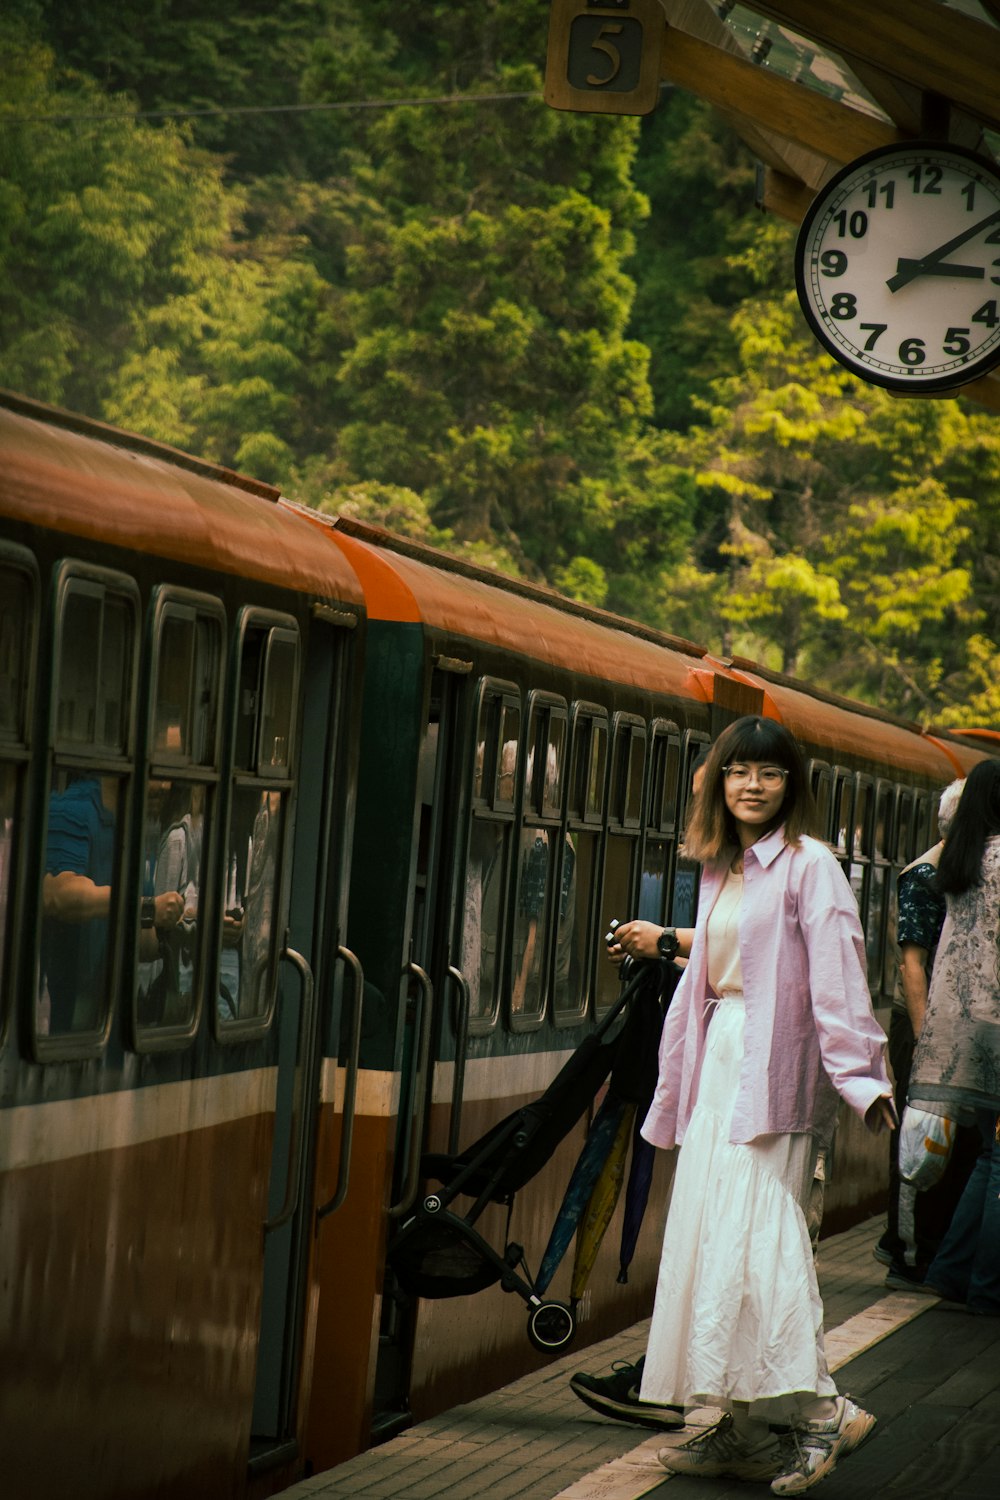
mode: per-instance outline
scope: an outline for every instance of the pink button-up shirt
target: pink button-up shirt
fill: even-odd
[[[886,1037],[874,1018],[867,982],[865,943],[853,892],[835,857],[821,842],[805,836],[797,848],[787,844],[781,827],[745,850],[739,941],[745,1004],[744,1054],[730,1132],[732,1143],[747,1143],[766,1133],[810,1132],[826,1143],[832,1134],[839,1094],[862,1118],[877,1097],[892,1097],[883,1057]],[[694,1104],[715,995],[708,981],[706,924],[728,872],[707,866],[703,876],[698,920],[690,958],[667,1014],[661,1036],[658,1085],[641,1134],[653,1144],[667,1149],[682,1141]]]

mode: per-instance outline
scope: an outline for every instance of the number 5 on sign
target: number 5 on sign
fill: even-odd
[[[552,0],[546,64],[545,102],[554,108],[578,111],[640,115],[650,113],[658,101],[666,17],[659,0]]]

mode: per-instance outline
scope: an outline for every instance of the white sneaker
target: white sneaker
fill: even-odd
[[[816,1485],[831,1472],[839,1460],[857,1448],[868,1437],[877,1420],[858,1406],[847,1396],[838,1396],[838,1415],[827,1421],[811,1421],[799,1423],[780,1436],[781,1466],[771,1485],[772,1493],[783,1496],[799,1495]]]
[[[761,1441],[755,1443],[739,1436],[734,1429],[732,1415],[727,1412],[717,1424],[677,1447],[666,1447],[658,1453],[659,1461],[672,1472],[707,1478],[729,1478],[751,1481],[769,1480],[780,1471],[780,1457],[777,1438],[770,1433]]]

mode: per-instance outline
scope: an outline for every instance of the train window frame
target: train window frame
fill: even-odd
[[[567,818],[586,826],[603,828],[606,820],[608,789],[610,726],[608,711],[604,706],[584,700],[574,700],[571,710],[570,774],[567,801]],[[580,738],[582,725],[587,725],[585,746]],[[600,766],[595,768],[595,745]],[[595,769],[600,769],[599,777],[594,776]],[[586,763],[581,759],[585,749]]]
[[[526,728],[520,756],[524,768],[519,787],[516,854],[512,840],[510,911],[507,970],[511,977],[509,985],[505,985],[507,1026],[513,1034],[539,1030],[552,1006],[558,911],[564,865],[564,851],[562,847],[563,809],[568,778],[567,769],[569,707],[564,697],[544,690],[530,689],[523,718]],[[541,987],[537,1005],[530,1009],[515,1009],[515,964],[526,861],[522,852],[527,848],[527,834],[532,828],[556,839],[556,850],[547,852],[547,870],[543,906],[535,927],[542,932]],[[553,726],[562,725],[562,758],[557,779],[558,802],[545,794],[550,779],[547,774],[553,742]],[[539,766],[539,748],[544,750]]]
[[[599,936],[601,940],[612,919],[624,920],[633,915],[638,904],[641,864],[648,756],[649,731],[646,720],[633,713],[617,709],[612,716],[607,771],[606,813],[600,869]],[[598,942],[595,964],[594,992],[595,1014],[599,1019],[615,1004],[619,992],[619,971],[608,971],[602,963],[602,941]],[[630,790],[634,795],[635,753],[637,745],[641,754],[637,809],[630,813]],[[624,890],[616,901],[614,888],[624,885]],[[609,909],[609,899],[615,904]]]
[[[24,872],[28,839],[24,836],[30,824],[29,772],[33,742],[34,715],[41,602],[40,577],[36,558],[26,547],[0,540],[0,580],[6,575],[18,575],[26,585],[19,640],[7,643],[20,653],[20,666],[16,675],[8,674],[3,637],[0,633],[0,680],[19,684],[8,729],[0,722],[0,766],[10,770],[12,787],[10,825],[8,831],[0,830],[0,937],[0,1047],[6,1042],[20,953],[21,920],[25,890]]]
[[[869,869],[868,909],[865,929],[868,981],[874,997],[881,994],[887,1002],[891,1000],[894,983],[888,972],[887,952],[890,947],[890,918],[893,902],[893,861],[895,824],[898,789],[895,783],[879,776],[875,779],[872,805],[871,858]],[[877,931],[872,928],[872,893],[880,885],[882,894]],[[882,830],[881,842],[879,836],[880,826]]]
[[[816,810],[816,836],[829,847],[833,848],[832,833],[832,825],[835,807],[835,778],[833,769],[828,762],[817,758],[811,758],[808,763],[808,776],[810,789]],[[826,794],[822,800],[818,797],[817,792],[820,787],[825,788]],[[821,816],[824,801],[826,805],[826,817]]]
[[[652,721],[649,730],[649,783],[646,799],[645,829],[647,836],[660,835],[668,838],[675,837],[681,815],[681,805],[684,799],[683,786],[683,771],[684,761],[681,731],[675,721],[657,718]],[[670,749],[676,752],[676,771],[671,786],[669,782]],[[664,746],[661,765],[660,746]]]
[[[613,715],[609,745],[610,755],[610,777],[608,785],[608,808],[607,825],[610,830],[638,835],[642,831],[649,734],[646,721],[636,714],[617,710]],[[637,745],[641,756],[639,764],[637,808],[631,811],[635,779],[634,755]]]
[[[270,887],[273,898],[266,973],[267,995],[263,1009],[250,1015],[227,1018],[220,1015],[217,1002],[209,1005],[212,1035],[220,1046],[231,1046],[264,1037],[274,1025],[278,995],[278,971],[285,944],[293,832],[296,770],[304,647],[298,622],[291,614],[248,604],[239,609],[231,635],[228,662],[229,686],[224,712],[225,736],[221,775],[223,810],[221,819],[214,893],[215,909],[225,920],[231,884],[239,882],[231,872],[234,806],[243,791],[280,796],[281,825],[274,850],[274,877]],[[273,642],[285,645],[292,637],[297,645],[289,697],[288,760],[265,771],[260,770],[262,729],[266,705],[266,690]],[[258,632],[263,640],[253,701],[248,709],[245,701],[248,691],[244,674],[248,638]],[[217,997],[221,984],[222,943],[217,929],[205,992]],[[246,719],[255,716],[249,763],[236,757],[244,738],[240,731],[240,718]],[[250,878],[251,854],[249,848],[243,886],[245,892]]]
[[[693,778],[695,765],[700,755],[709,751],[712,744],[711,737],[703,731],[686,729],[683,737],[684,773],[681,787],[682,797],[682,805],[679,811],[679,830],[685,826],[690,805],[693,799]]]
[[[905,785],[897,785],[896,813],[892,839],[892,862],[898,870],[903,869],[915,856],[915,842],[917,801],[915,789]],[[900,845],[900,836],[902,832],[905,836],[905,845],[901,851]]]
[[[673,721],[656,718],[649,725],[648,749],[643,807],[643,824],[638,871],[639,875],[636,914],[638,918],[664,923],[672,895],[683,762],[681,730]],[[650,850],[659,850],[659,869],[651,869]],[[658,890],[651,895],[651,883],[658,883]]]
[[[135,580],[127,573],[67,557],[55,565],[50,592],[50,680],[45,719],[44,783],[36,815],[37,832],[34,891],[35,906],[31,940],[37,983],[25,987],[25,1030],[32,1059],[43,1064],[101,1057],[111,1033],[122,976],[132,807],[136,757],[137,690],[141,650],[141,597]],[[115,831],[115,873],[108,919],[112,926],[111,951],[107,969],[107,992],[94,1027],[52,1035],[38,1030],[41,970],[43,891],[50,802],[54,777],[74,771],[87,771],[115,779],[118,783],[117,824]],[[71,739],[59,730],[59,708],[63,674],[66,666],[62,630],[68,611],[68,600],[77,594],[101,600],[102,608],[109,597],[123,604],[130,615],[131,630],[126,639],[131,655],[123,676],[122,745],[117,754],[96,739],[88,742]]]
[[[175,1024],[141,1021],[138,1012],[139,945],[141,933],[140,907],[143,879],[134,882],[131,911],[133,923],[132,965],[129,1004],[130,1043],[137,1054],[150,1054],[183,1049],[192,1045],[200,1028],[207,993],[215,993],[218,943],[218,861],[224,817],[221,792],[223,734],[226,716],[226,682],[229,622],[222,601],[215,595],[161,583],[153,589],[148,607],[146,640],[147,686],[146,716],[140,770],[143,776],[141,795],[137,792],[134,868],[142,871],[144,863],[143,841],[150,781],[161,780],[204,789],[203,844],[208,856],[199,867],[199,924],[204,926],[194,977],[194,998],[188,1018]],[[159,743],[157,722],[162,652],[168,625],[174,621],[196,624],[200,620],[216,625],[214,722],[208,752],[199,758],[191,750]],[[194,721],[192,698],[195,686],[193,675],[188,684],[188,724]]]
[[[591,700],[574,699],[570,706],[570,725],[568,746],[569,768],[565,797],[564,840],[571,840],[574,833],[588,839],[588,855],[592,863],[592,877],[584,906],[585,930],[577,951],[581,956],[579,998],[575,1006],[557,1006],[553,987],[553,1021],[558,1028],[579,1025],[590,1010],[596,969],[598,940],[597,917],[603,895],[604,839],[604,812],[607,800],[609,715],[606,707]],[[596,808],[589,794],[594,730],[604,737],[604,775],[600,809]],[[579,847],[573,843],[575,862],[579,868]],[[558,928],[553,939],[558,944]],[[560,866],[560,890],[563,877]],[[585,752],[585,764],[580,758]]]
[[[509,712],[516,709],[522,723],[520,688],[511,680],[485,675],[477,680],[470,718],[470,737],[468,755],[468,811],[460,876],[460,898],[456,902],[455,951],[463,956],[460,967],[469,983],[468,964],[464,956],[466,945],[466,913],[470,876],[473,864],[473,843],[478,830],[484,826],[505,829],[498,842],[501,865],[497,887],[499,907],[496,936],[493,990],[489,1010],[474,1015],[469,1009],[468,1036],[488,1036],[499,1027],[507,971],[511,873],[517,778],[523,756],[519,741],[514,775],[515,793],[509,799],[502,794],[501,783],[504,737]]]
[[[915,797],[914,818],[914,843],[911,858],[916,858],[918,854],[931,847],[938,840],[939,834],[937,823],[937,808],[941,792],[935,793],[929,790],[918,790]]]
[[[854,890],[860,918],[867,937],[868,914],[873,847],[875,803],[875,780],[869,773],[856,773],[854,779],[854,789],[849,847],[848,878],[853,890],[855,870],[860,871],[860,890]],[[863,795],[865,804],[861,809],[861,822],[859,831],[859,805]]]
[[[853,819],[856,797],[855,772],[839,764],[833,766],[834,784],[830,828],[831,848],[841,863],[846,865],[850,858],[854,827]],[[842,794],[846,791],[848,795],[846,811],[842,805]]]
[[[680,927],[694,926],[696,921],[702,868],[700,863],[683,855],[683,834],[687,824],[694,794],[693,789],[694,768],[700,756],[710,750],[712,742],[709,734],[703,731],[686,728],[683,735],[683,771],[680,789],[680,804],[678,810],[678,826],[669,897],[669,924]],[[678,881],[683,874],[685,887],[691,892],[689,906],[682,907]]]

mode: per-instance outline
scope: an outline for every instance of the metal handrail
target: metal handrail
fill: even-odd
[[[416,1081],[411,1108],[411,1133],[409,1155],[406,1174],[399,1201],[388,1209],[389,1218],[398,1218],[407,1212],[416,1200],[422,1140],[422,1126],[431,1075],[429,1065],[432,1013],[433,986],[425,970],[411,960],[406,967],[406,972],[418,981],[422,994],[422,1005],[417,1057]]]
[[[448,1154],[457,1154],[462,1110],[470,1002],[470,992],[468,982],[460,969],[455,966],[448,966],[447,977],[453,980],[458,988],[458,1000],[454,1019],[455,1039],[455,1056],[448,1140]]]
[[[345,1076],[344,1096],[341,1119],[341,1135],[337,1182],[333,1197],[316,1211],[316,1225],[342,1206],[348,1192],[356,1107],[356,1096],[359,1071],[359,1060],[363,1015],[363,971],[360,962],[352,951],[342,945],[337,948],[337,958],[344,961],[352,976],[353,1002],[352,1020]]]
[[[315,1017],[314,982],[311,967],[303,955],[286,946],[279,957],[290,962],[298,969],[302,983],[302,993],[296,1049],[296,1066],[301,1075],[298,1102],[295,1114],[295,1125],[289,1146],[288,1169],[284,1201],[279,1212],[263,1224],[265,1234],[280,1228],[292,1218],[299,1194],[306,1139],[306,1091],[311,1070],[310,1063]]]

